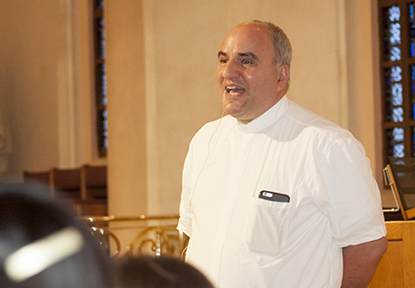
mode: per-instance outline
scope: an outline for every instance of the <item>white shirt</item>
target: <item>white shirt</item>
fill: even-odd
[[[340,287],[342,276],[342,247],[374,240],[386,235],[379,190],[371,172],[370,165],[362,146],[349,132],[301,107],[284,97],[272,108],[246,125],[229,116],[207,124],[196,134],[190,145],[183,172],[183,188],[178,229],[191,237],[187,253],[186,260],[201,270],[220,288],[287,287]],[[289,196],[289,202],[272,201],[259,198],[259,193],[264,190]]]

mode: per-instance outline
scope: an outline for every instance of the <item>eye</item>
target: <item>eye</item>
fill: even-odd
[[[225,58],[219,58],[219,63],[222,63],[223,64],[228,62],[229,61]]]
[[[252,60],[248,59],[243,59],[242,62],[242,64],[246,65],[250,65],[253,64]]]

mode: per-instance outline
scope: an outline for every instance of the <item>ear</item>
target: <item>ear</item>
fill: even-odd
[[[278,68],[279,72],[278,81],[279,86],[284,87],[288,84],[290,73],[288,65],[284,64],[286,65],[283,65]]]

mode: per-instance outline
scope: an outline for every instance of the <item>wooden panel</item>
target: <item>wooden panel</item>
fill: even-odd
[[[69,199],[81,199],[81,168],[66,169],[56,168],[51,168],[51,184],[53,189],[52,193],[55,193],[55,191],[59,191],[60,198]]]
[[[107,206],[106,204],[96,203],[95,204],[91,203],[87,203],[85,204],[78,204],[79,206],[80,211],[80,215],[87,216],[103,216],[107,215]]]
[[[107,168],[105,165],[101,166],[91,166],[86,164],[81,167],[81,184],[82,182],[81,189],[82,199],[107,199]]]
[[[402,241],[389,241],[388,248],[381,261],[377,269],[374,277],[368,287],[371,288],[380,287],[385,288],[389,288],[404,287],[404,273],[403,264],[402,245]],[[393,265],[390,264],[393,263]]]
[[[404,280],[405,287],[414,287],[415,283],[415,221],[406,221],[401,224],[402,225],[403,247],[403,251],[402,251],[404,258]]]
[[[44,171],[32,172],[34,171],[26,171],[26,169],[23,173],[24,181],[34,181],[39,183],[44,184],[49,186],[50,180],[50,170]]]
[[[107,214],[107,206],[106,201],[79,201],[75,203],[72,204],[78,216],[106,216]]]
[[[389,240],[402,240],[402,229],[400,223],[402,223],[402,221],[397,221],[393,222],[386,222],[387,234],[388,241]]]
[[[415,279],[415,221],[396,221],[392,222],[386,222],[388,244],[388,248],[382,259],[370,284],[368,287],[373,288],[381,287],[382,288],[393,288],[397,287],[407,288],[414,287]]]

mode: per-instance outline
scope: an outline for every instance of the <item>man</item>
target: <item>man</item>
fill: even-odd
[[[220,288],[235,287],[293,287],[297,288],[322,287],[367,287],[387,246],[386,233],[381,207],[380,194],[361,144],[347,131],[290,101],[285,95],[288,89],[290,76],[291,46],[283,31],[271,23],[251,22],[237,25],[226,35],[218,55],[219,62],[216,72],[216,79],[221,97],[224,113],[229,115],[207,124],[196,134],[190,145],[183,172],[183,189],[180,210],[181,216],[178,228],[190,237],[186,260],[198,267]]]

